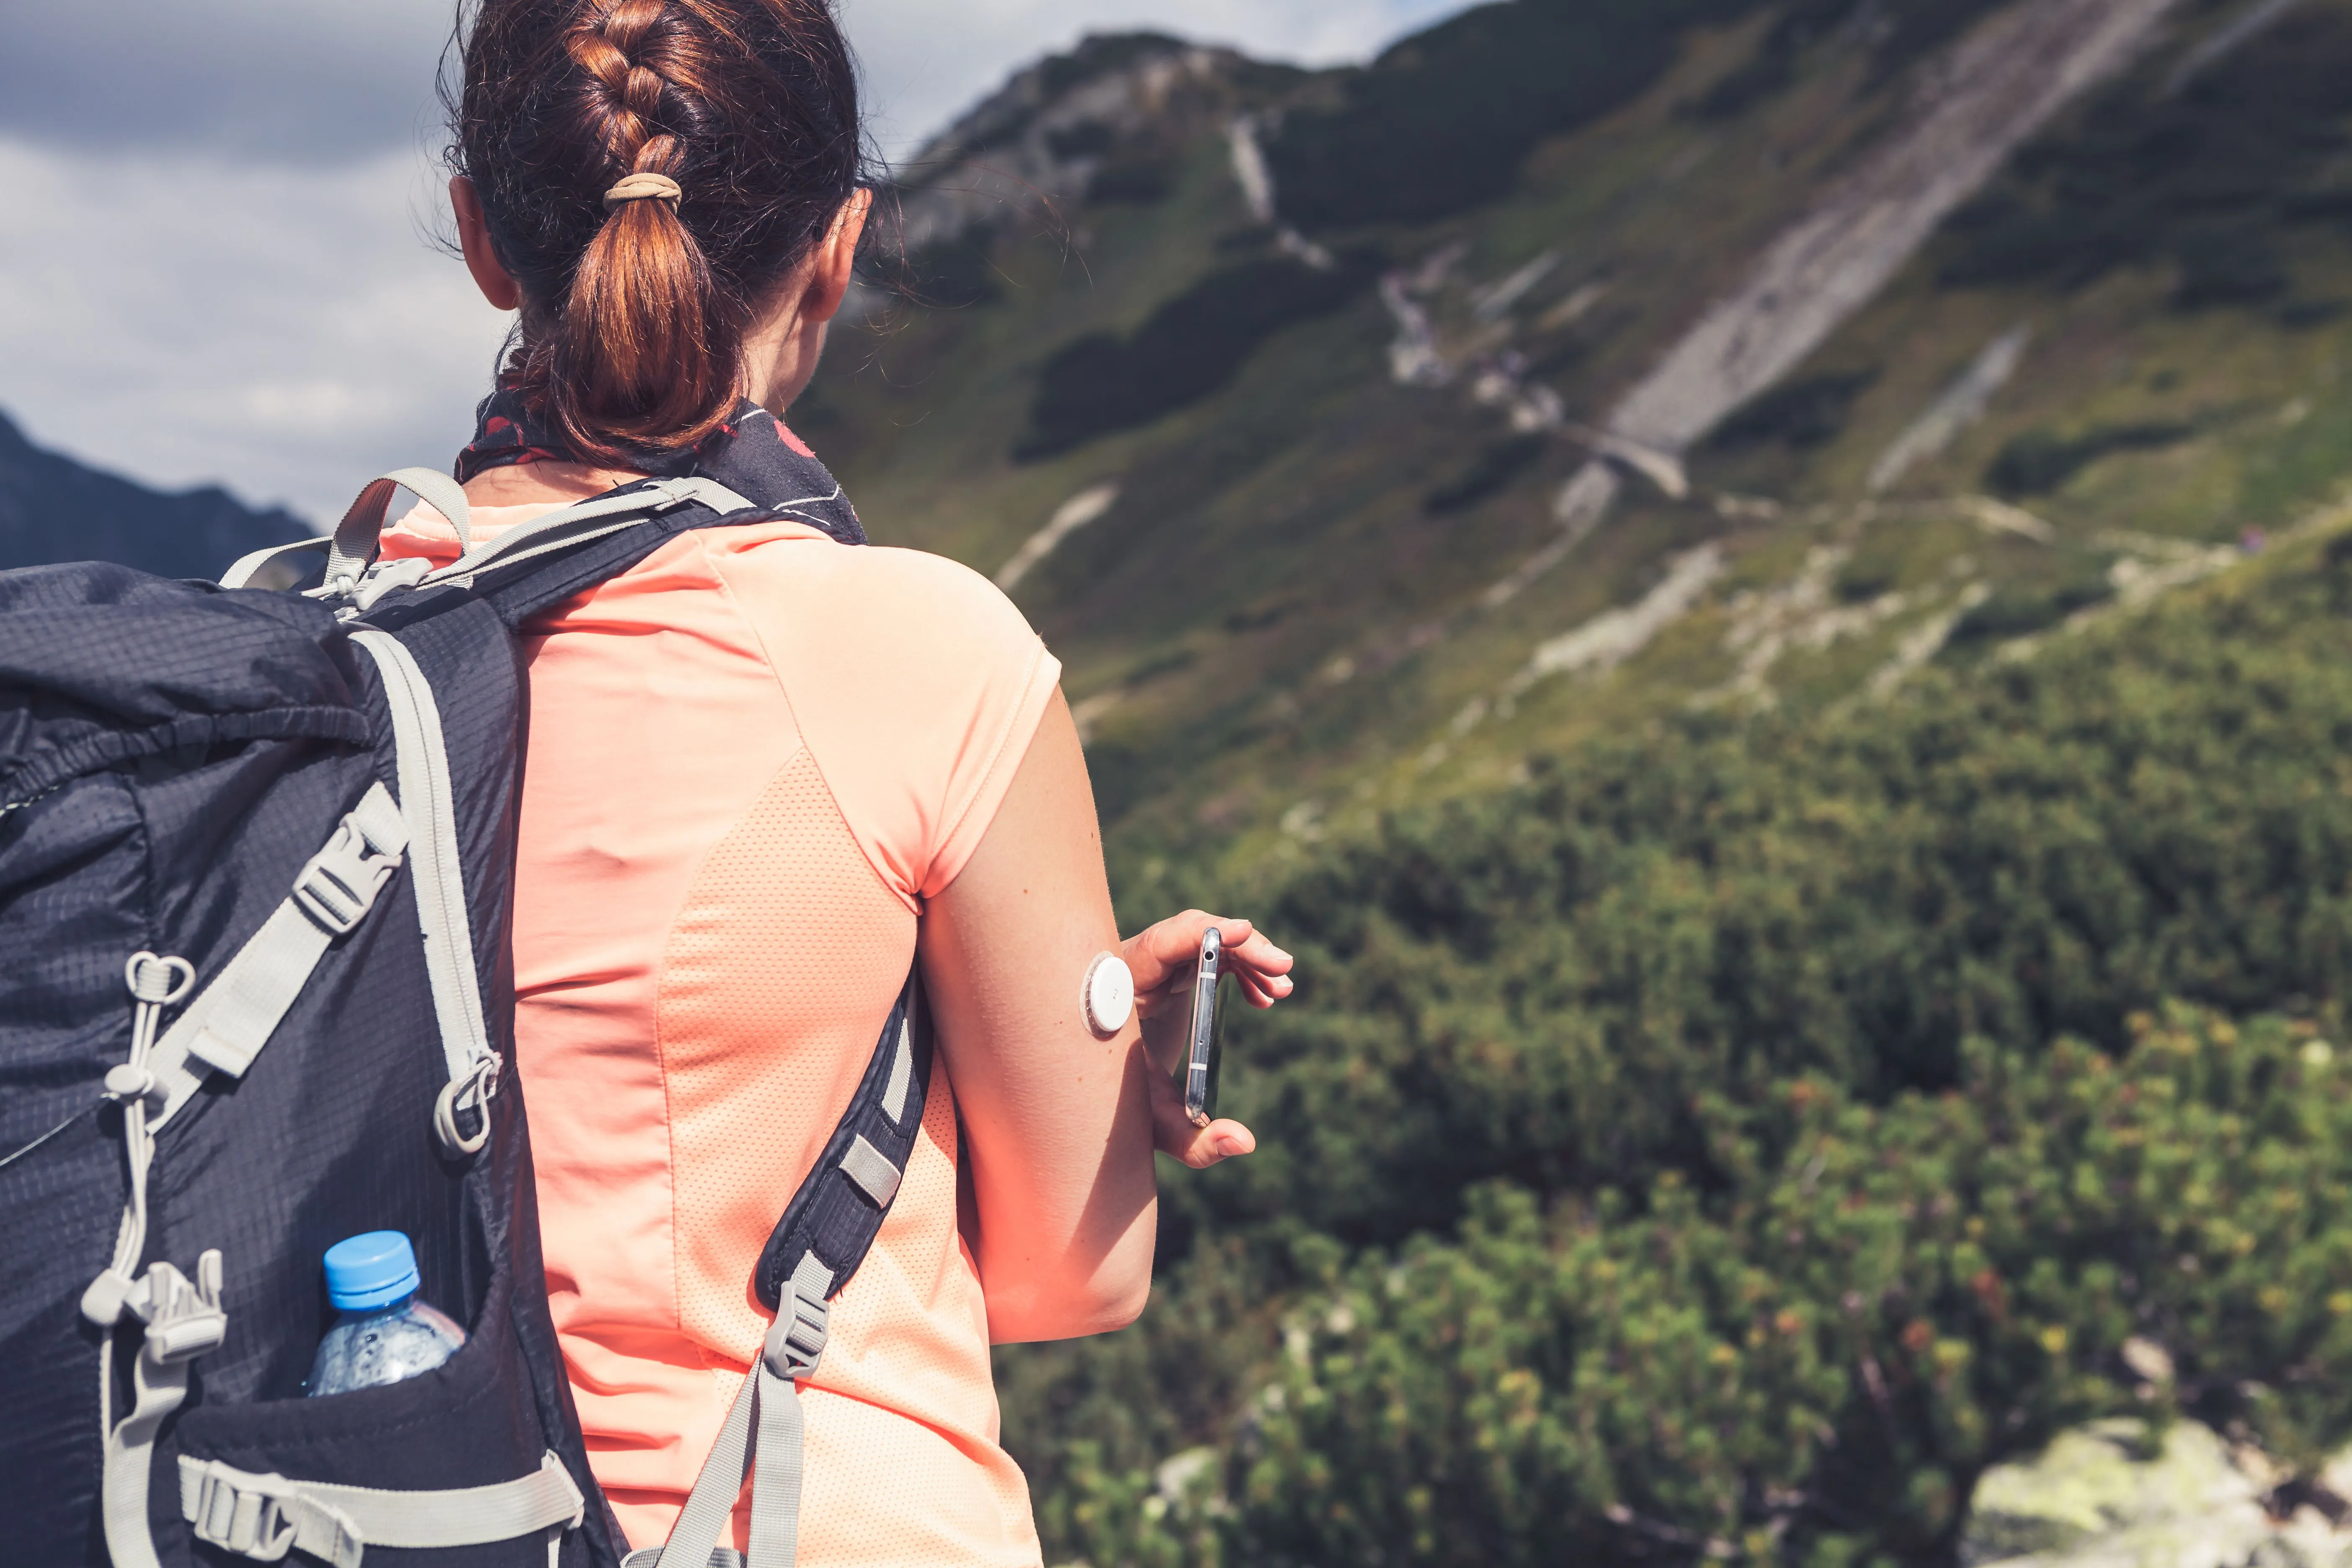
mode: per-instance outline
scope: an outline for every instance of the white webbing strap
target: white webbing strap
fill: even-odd
[[[162,1126],[194,1093],[207,1069],[240,1078],[269,1039],[333,942],[357,926],[403,859],[410,832],[389,792],[378,782],[340,822],[326,846],[303,867],[289,895],[186,1009],[155,1047],[147,1068],[152,1081],[148,1095],[163,1100],[149,1130]]]
[[[557,1457],[550,1452],[538,1471],[507,1482],[444,1490],[399,1490],[295,1480],[275,1473],[258,1474],[186,1456],[180,1457],[181,1508],[197,1540],[262,1562],[277,1561],[296,1550],[339,1568],[360,1568],[367,1545],[412,1550],[449,1548],[502,1542],[544,1531],[575,1528],[583,1515],[584,1499]]]
[[[451,779],[438,707],[429,681],[407,647],[388,632],[364,628],[352,631],[352,640],[374,659],[383,681],[394,724],[402,813],[405,821],[416,902],[435,1010],[449,1079],[436,1105],[436,1132],[452,1154],[470,1154],[480,1148],[489,1131],[486,1111],[470,1135],[458,1125],[457,1110],[481,1110],[496,1086],[498,1058],[489,1042],[478,987]]]
[[[131,1196],[119,1227],[114,1259],[83,1293],[81,1312],[100,1328],[101,1517],[114,1568],[158,1568],[147,1517],[153,1446],[162,1423],[185,1400],[191,1362],[219,1344],[226,1333],[220,1253],[203,1253],[193,1283],[165,1261],[132,1279],[147,1242],[146,1179],[157,1130],[195,1090],[205,1069],[241,1076],[266,1045],[334,941],[358,926],[403,858],[408,831],[390,795],[379,782],[341,819],[328,843],[303,866],[291,892],[158,1042],[152,1036],[163,1008],[190,989],[194,972],[184,960],[135,953],[125,972],[136,1009],[131,1059],[108,1074],[108,1095],[122,1103]],[[112,1416],[116,1326],[127,1312],[147,1324],[132,1373],[133,1405],[119,1424]]]
[[[826,1295],[834,1273],[809,1252],[802,1258],[758,1360],[751,1367],[667,1543],[656,1552],[630,1553],[628,1568],[673,1568],[718,1563],[717,1552],[747,1474],[752,1480],[752,1506],[745,1568],[793,1568],[795,1559],[804,1437],[796,1384],[814,1372],[828,1337]]]
[[[238,559],[218,579],[223,588],[243,588],[267,568],[307,554],[326,553],[325,581],[312,596],[350,598],[363,611],[389,591],[467,579],[490,565],[509,564],[633,526],[646,517],[696,501],[722,514],[749,510],[754,503],[716,481],[698,476],[662,479],[623,496],[602,496],[548,513],[477,547],[471,537],[470,509],[461,486],[446,475],[426,468],[405,468],[381,476],[363,488],[332,535],[257,550]],[[428,572],[420,560],[412,570],[388,577],[376,561],[391,498],[402,487],[413,491],[449,520],[459,537],[460,559],[447,566]],[[616,519],[602,528],[586,526],[604,519]]]
[[[911,1081],[913,1060],[911,1036],[912,1006],[902,1016],[898,1039],[892,1065],[884,1093],[883,1109],[894,1127],[901,1122]]]
[[[751,1501],[745,1557],[746,1568],[794,1568],[804,1448],[803,1418],[795,1382],[777,1376],[763,1358],[758,1373],[761,1386]]]
[[[258,573],[279,563],[291,563],[305,554],[330,552],[334,542],[331,536],[303,540],[276,546],[265,547],[242,556],[223,573],[218,581],[220,587],[233,590],[246,588]],[[298,572],[294,580],[298,581],[304,572]]]
[[[657,479],[623,493],[596,497],[530,520],[478,546],[466,548],[457,560],[424,576],[418,585],[426,586],[469,579],[492,566],[509,565],[557,549],[565,549],[635,526],[646,518],[697,502],[722,514],[751,509],[753,503],[717,481],[697,476]]]
[[[726,1528],[751,1456],[751,1426],[759,1399],[760,1367],[755,1364],[740,1387],[677,1521],[664,1546],[630,1553],[630,1568],[659,1568],[666,1560],[675,1567],[709,1562]]]
[[[391,499],[398,488],[406,488],[446,517],[458,535],[461,551],[471,548],[469,506],[462,488],[447,474],[424,468],[409,468],[383,474],[364,487],[339,523],[330,545],[323,594],[341,594],[355,586],[380,550],[380,538]]]
[[[839,1168],[879,1207],[887,1207],[895,1195],[902,1177],[901,1170],[862,1135],[853,1135],[851,1146],[843,1157]]]
[[[154,1263],[119,1301],[119,1307],[147,1322],[141,1352],[133,1365],[133,1405],[119,1424],[112,1421],[114,1330],[105,1329],[100,1363],[102,1455],[100,1518],[113,1568],[160,1568],[151,1534],[148,1510],[153,1445],[162,1424],[185,1399],[191,1362],[223,1342],[226,1318],[220,1306],[221,1255],[215,1250],[202,1254],[193,1283],[169,1263]]]

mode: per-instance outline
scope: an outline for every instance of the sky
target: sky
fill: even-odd
[[[315,520],[331,520],[365,479],[388,467],[445,464],[463,439],[506,329],[440,242],[446,225],[434,75],[452,23],[452,0],[109,0],[106,5],[0,0],[0,408],[39,443],[163,488],[220,481],[250,503],[283,503]],[[864,75],[871,130],[887,155],[902,156],[1021,65],[1090,32],[1146,26],[1308,65],[1361,59],[1463,0],[838,0]]]

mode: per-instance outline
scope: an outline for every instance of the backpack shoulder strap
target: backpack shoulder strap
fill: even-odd
[[[290,569],[299,581],[304,571],[295,564],[304,554],[325,554],[324,581],[305,596],[344,602],[364,615],[394,591],[430,589],[453,583],[474,588],[490,578],[507,584],[507,592],[490,595],[509,626],[633,564],[682,528],[769,515],[719,481],[698,476],[638,480],[542,515],[477,545],[465,491],[451,479],[432,469],[411,468],[383,474],[363,488],[332,535],[266,548],[243,556],[222,574],[220,586],[237,590]],[[379,563],[381,534],[393,496],[404,488],[447,517],[458,535],[460,558],[436,570],[420,560]],[[584,547],[635,530],[643,544],[588,551]],[[544,570],[519,574],[513,569],[562,555],[563,570],[551,576]]]
[[[356,584],[376,555],[390,501],[398,489],[406,488],[448,518],[458,535],[462,551],[471,549],[470,508],[462,488],[447,475],[425,468],[408,468],[382,474],[364,486],[331,535],[260,549],[240,558],[221,575],[220,585],[230,589],[247,588],[259,573],[279,563],[289,563],[305,552],[323,552],[326,556],[325,581],[329,587],[347,590]]]
[[[778,1315],[666,1544],[631,1552],[624,1568],[702,1568],[712,1563],[747,1474],[753,1483],[747,1568],[793,1568],[802,1479],[803,1428],[797,1385],[815,1371],[828,1338],[828,1307],[865,1258],[892,1205],[922,1121],[934,1049],[917,963],[882,1031],[866,1073],[819,1161],[782,1215],[754,1270],[753,1289]]]
[[[824,1298],[835,1296],[864,1259],[887,1215],[914,1147],[926,1104],[935,1043],[917,964],[910,972],[880,1037],[863,1079],[815,1166],[780,1217],[754,1270],[753,1288],[761,1302],[781,1313],[803,1257],[814,1254],[834,1277]]]
[[[545,518],[499,539],[500,546],[520,539],[524,547],[504,560],[485,562],[485,569],[539,562],[487,591],[486,596],[510,628],[635,565],[677,534],[692,528],[762,520],[771,514],[712,480],[693,479],[650,481],[663,492],[652,497],[634,487]],[[585,509],[618,501],[637,497],[632,516],[584,514]]]

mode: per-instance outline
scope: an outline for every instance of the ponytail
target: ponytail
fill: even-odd
[[[610,201],[607,216],[581,258],[561,312],[549,331],[545,347],[547,406],[557,426],[578,450],[599,451],[614,437],[631,445],[670,449],[692,446],[713,431],[733,409],[740,366],[740,331],[714,300],[711,277],[696,240],[675,210],[679,198],[631,197]],[[675,146],[669,137],[655,137],[633,161],[632,174],[661,174]]]
[[[826,0],[485,0],[467,38],[452,164],[476,182],[501,257],[524,289],[524,319],[505,370],[582,457],[626,466],[633,454],[672,453],[698,444],[731,415],[742,379],[742,339],[756,313],[828,227],[861,177],[854,69]]]

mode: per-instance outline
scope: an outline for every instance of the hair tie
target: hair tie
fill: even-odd
[[[681,186],[667,175],[652,172],[638,172],[626,175],[604,193],[602,205],[608,210],[624,203],[646,199],[657,199],[669,202],[675,209],[682,195]]]

